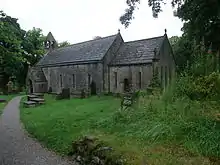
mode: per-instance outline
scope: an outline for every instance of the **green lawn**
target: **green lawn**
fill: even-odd
[[[1,100],[2,99],[6,99],[8,101],[5,103],[0,103],[0,114],[1,114],[4,108],[7,104],[7,102],[11,100],[12,98],[16,96],[17,95],[0,95]]]
[[[71,142],[82,135],[95,135],[116,149],[116,151],[123,154],[127,159],[130,164],[141,164],[144,158],[149,164],[162,165],[177,165],[181,164],[185,165],[195,165],[199,164],[204,165],[210,165],[208,157],[218,158],[220,155],[220,148],[219,144],[220,136],[220,127],[218,122],[213,119],[213,114],[217,113],[215,105],[208,107],[197,102],[191,102],[187,100],[181,100],[171,104],[166,103],[160,100],[151,101],[145,98],[139,101],[139,103],[132,109],[123,112],[119,112],[120,100],[109,96],[97,97],[93,97],[85,99],[76,99],[56,101],[50,96],[46,96],[46,105],[41,106],[34,108],[21,108],[21,119],[29,133],[35,137],[46,146],[62,155],[66,155],[70,150]]]

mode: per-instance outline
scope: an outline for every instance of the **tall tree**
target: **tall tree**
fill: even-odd
[[[128,7],[129,8],[125,9],[125,12],[120,18],[121,23],[126,27],[128,27],[130,24],[132,19],[134,19],[134,12],[137,8],[138,10],[138,6],[141,2],[141,0],[126,0],[126,2]],[[169,0],[148,0],[148,4],[152,9],[153,17],[158,17],[158,15],[162,10],[162,4],[166,4],[166,3],[171,1]],[[171,3],[172,7],[177,6],[178,8],[181,7],[181,6],[185,0],[172,0]]]
[[[188,33],[188,37],[197,41],[197,44],[203,40],[207,50],[211,43],[214,51],[220,50],[220,32],[219,34],[220,28],[220,0],[171,0],[173,1],[167,0],[148,0],[148,4],[152,9],[153,17],[157,17],[162,10],[162,4],[167,4],[165,3],[171,2],[172,7],[176,6],[177,8],[176,16],[185,22],[184,26],[183,28],[184,32]],[[121,23],[127,28],[131,22],[133,18],[134,12],[137,8],[138,4],[140,4],[142,0],[126,0],[128,7],[125,12],[120,18]]]
[[[25,79],[27,72],[29,64],[33,65],[45,54],[43,42],[45,37],[43,35],[41,29],[35,28],[26,32],[20,28],[20,26],[16,18],[13,18],[0,11],[0,88],[5,88],[8,81],[10,77],[16,77],[16,82],[21,85],[25,85]]]
[[[24,56],[28,62],[31,66],[37,63],[45,53],[44,44],[43,44],[45,40],[45,36],[42,34],[42,30],[39,28],[34,28],[31,30],[27,31],[25,35],[22,44],[24,52],[25,50]]]
[[[24,59],[22,55],[23,51],[21,46],[22,40],[23,36],[24,38],[25,31],[22,30],[17,22],[17,19],[11,17],[6,15],[3,11],[0,11],[0,66],[1,74],[0,87],[5,87],[10,77],[14,76],[17,77],[19,76],[19,72],[23,67],[23,65]]]

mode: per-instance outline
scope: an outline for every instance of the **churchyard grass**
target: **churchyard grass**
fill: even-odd
[[[0,116],[4,108],[7,104],[7,102],[11,100],[13,97],[18,96],[16,95],[0,95],[0,99],[2,99],[6,100],[6,102],[0,103]]]
[[[214,103],[208,107],[197,102],[192,102],[188,100],[178,100],[172,104],[166,102],[161,100],[153,100],[145,98],[140,99],[137,105],[132,108],[125,111],[119,111],[120,99],[109,96],[96,97],[92,97],[85,99],[74,99],[57,101],[51,96],[45,95],[46,104],[35,108],[23,108],[21,105],[21,119],[25,127],[31,135],[39,140],[44,145],[62,155],[67,155],[71,148],[71,142],[84,135],[91,135],[97,137],[113,147],[118,154],[122,154],[130,164],[138,165],[143,163],[159,165],[163,164],[175,165],[184,164],[191,165],[196,164],[207,165],[211,164],[209,158],[219,158],[220,147],[218,143],[220,138],[220,125],[215,121],[213,116],[217,113],[216,106]]]

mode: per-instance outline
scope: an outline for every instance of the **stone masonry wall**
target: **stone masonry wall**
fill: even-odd
[[[96,84],[96,89],[97,93],[103,92],[102,91],[103,82],[102,79],[102,71],[103,71],[101,63],[95,63],[93,64],[85,64],[73,65],[61,66],[53,67],[43,68],[44,73],[48,82],[48,90],[51,86],[53,94],[54,93],[60,93],[63,87],[64,88],[70,88],[72,96],[73,95],[78,95],[80,94],[82,89],[89,93],[89,86],[88,81],[89,83],[89,76],[87,75],[91,75],[91,77],[90,82],[94,81]],[[73,82],[74,78],[73,78],[75,75],[75,82]]]
[[[164,42],[159,53],[159,59],[160,59],[155,65],[155,69],[157,66],[159,73],[159,77],[163,88],[165,89],[166,85],[171,82],[171,78],[175,76],[175,64],[174,59],[172,53],[172,49],[167,38]]]
[[[104,86],[103,85],[104,92],[109,92],[110,90],[110,86],[109,81],[110,83],[109,74],[109,69],[108,64],[112,61],[120,47],[123,42],[124,42],[120,33],[119,33],[116,38],[111,47],[108,51],[103,60],[103,66]]]
[[[153,72],[152,65],[150,64],[146,64],[144,65],[140,65],[122,66],[114,66],[110,67],[110,92],[115,93],[120,93],[124,92],[124,79],[128,79],[131,78],[131,82],[132,88],[133,90],[146,89],[149,84],[151,79],[152,79],[152,70]],[[115,85],[115,71],[117,74],[117,88]],[[139,75],[141,72],[141,81],[140,83],[139,80]],[[140,84],[141,82],[141,87],[140,89]]]
[[[47,82],[43,72],[41,69],[42,68],[36,67],[31,67],[33,68],[29,68],[29,69],[26,82],[27,84],[28,91],[31,92],[30,90],[31,84],[29,83],[32,83],[33,88],[33,92],[36,93],[42,93],[47,92]]]

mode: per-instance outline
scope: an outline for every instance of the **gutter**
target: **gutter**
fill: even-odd
[[[80,61],[70,62],[56,63],[50,64],[41,65],[39,64],[35,66],[37,67],[53,67],[60,66],[73,65],[86,64],[99,63],[102,61],[100,60],[93,60],[89,61]]]

